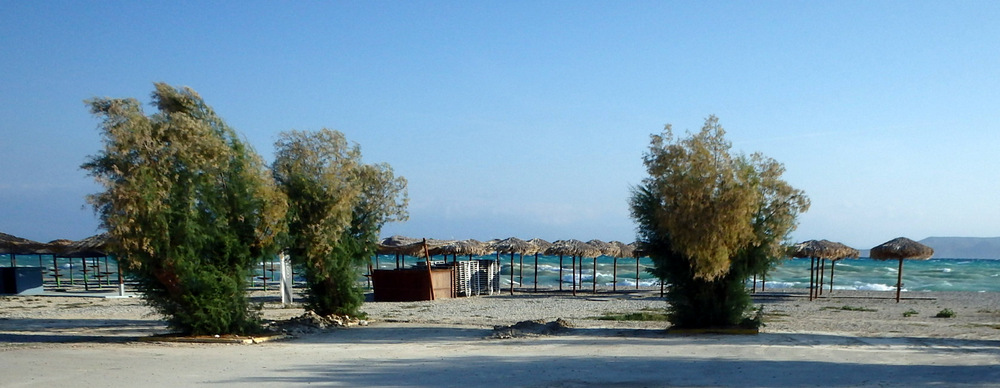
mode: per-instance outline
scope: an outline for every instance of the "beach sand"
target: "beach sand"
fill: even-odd
[[[598,321],[600,315],[665,308],[658,291],[647,291],[570,295],[554,292],[448,299],[422,302],[366,303],[363,309],[369,316],[369,325],[301,334],[292,339],[250,345],[141,342],[137,339],[167,332],[165,324],[136,298],[106,298],[50,296],[0,296],[0,363],[5,370],[0,386],[88,386],[295,385],[428,387],[432,386],[513,387],[747,386],[756,387],[855,386],[995,386],[1000,385],[1000,293],[968,293],[934,292],[906,293],[899,304],[891,292],[838,291],[811,302],[801,290],[769,290],[755,295],[755,304],[764,306],[765,326],[758,335],[668,334],[665,322]],[[560,317],[570,322],[574,328],[551,335],[493,339],[493,327],[528,320],[553,321]],[[263,315],[268,320],[283,320],[303,314],[301,307],[282,307],[274,295],[257,293],[254,300],[264,301]],[[934,317],[944,308],[956,312],[953,318]]]

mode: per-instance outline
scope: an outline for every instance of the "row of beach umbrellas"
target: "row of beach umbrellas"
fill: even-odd
[[[514,237],[503,239],[497,239],[484,242],[473,239],[463,240],[450,240],[420,239],[401,236],[394,236],[383,239],[380,243],[377,250],[379,254],[399,254],[420,257],[425,256],[424,247],[427,246],[427,253],[433,256],[442,255],[481,256],[493,253],[531,255],[536,253],[554,256],[560,255],[585,257],[590,258],[601,256],[620,257],[633,257],[636,249],[634,243],[628,244],[616,241],[606,242],[599,240],[592,240],[585,242],[578,240],[559,240],[552,242],[536,238],[528,240],[524,240]]]
[[[402,256],[424,257],[441,255],[446,257],[451,255],[455,261],[458,256],[483,256],[496,253],[498,260],[501,255],[510,255],[511,265],[511,290],[513,294],[514,260],[516,254],[521,262],[519,268],[523,267],[523,256],[528,255],[535,255],[535,272],[538,267],[537,263],[539,255],[556,256],[560,257],[560,279],[562,279],[563,257],[572,257],[573,285],[573,292],[576,292],[577,269],[581,270],[579,274],[582,278],[582,259],[587,258],[593,259],[596,272],[596,257],[605,256],[614,258],[616,272],[618,258],[637,258],[635,244],[627,244],[617,241],[606,242],[596,239],[585,242],[573,239],[549,242],[538,238],[524,240],[514,237],[493,240],[484,242],[472,239],[468,240],[448,240],[418,239],[399,236],[392,236],[381,241],[376,252],[380,254],[395,254],[397,258],[397,269],[400,265],[398,260]],[[596,276],[594,276],[593,287],[596,292]],[[578,257],[581,261],[580,266],[576,265]],[[537,292],[537,280],[534,288]],[[560,281],[560,291],[563,286]]]
[[[394,254],[398,257],[407,256],[421,257],[432,256],[452,256],[455,260],[459,256],[482,256],[490,254],[511,255],[511,280],[513,285],[513,265],[514,255],[520,255],[523,264],[523,255],[535,255],[537,271],[538,254],[560,257],[560,272],[563,257],[572,257],[575,272],[577,257],[581,260],[580,270],[582,276],[582,259],[591,258],[596,262],[598,256],[614,257],[616,270],[618,258],[634,258],[642,256],[635,243],[627,244],[617,241],[606,242],[596,239],[585,242],[573,239],[549,242],[538,238],[524,240],[514,237],[483,242],[472,239],[458,240],[419,239],[400,236],[393,236],[381,240],[377,248],[379,254]],[[49,255],[66,258],[83,258],[106,257],[109,238],[107,234],[100,234],[76,241],[68,240],[57,240],[43,243],[0,232],[0,254],[10,254],[11,266],[16,266],[16,256],[21,255]],[[840,243],[824,240],[810,240],[795,245],[790,257],[810,259],[810,301],[822,294],[826,261],[830,260],[830,290],[832,290],[835,266],[838,260],[859,257],[860,251]],[[904,237],[899,237],[872,248],[869,255],[874,260],[898,260],[896,301],[899,302],[902,283],[903,261],[907,259],[927,260],[933,255],[933,248]],[[576,281],[572,290],[576,292]]]
[[[627,244],[616,241],[608,242],[593,240],[585,242],[578,240],[558,240],[550,243],[540,239],[523,240],[513,237],[485,242],[474,240],[431,240],[392,236],[381,241],[377,252],[382,253],[423,257],[427,255],[481,256],[493,253],[511,255],[511,281],[513,285],[513,266],[514,254],[527,255],[536,255],[536,269],[538,254],[560,257],[560,271],[562,271],[562,260],[563,256],[572,257],[574,272],[576,267],[576,259],[590,258],[595,259],[600,256],[615,257],[617,270],[617,258],[634,258],[642,255],[635,243]],[[795,245],[790,257],[810,259],[810,301],[822,295],[826,261],[830,260],[830,291],[833,287],[835,266],[838,260],[859,257],[861,251],[841,243],[827,240],[810,240]],[[904,237],[898,237],[872,248],[869,254],[870,258],[878,260],[898,260],[896,300],[900,300],[902,284],[903,261],[907,259],[927,260],[933,255],[933,248]],[[574,280],[574,293],[576,284]]]
[[[833,287],[834,268],[837,261],[848,258],[858,258],[860,253],[857,249],[852,248],[841,243],[824,240],[809,240],[795,246],[792,257],[801,258],[807,258],[811,259],[810,272],[810,301],[822,294],[822,287],[826,260],[831,260],[830,283],[830,291]],[[896,300],[899,303],[902,285],[903,261],[907,259],[925,260],[930,258],[934,253],[933,248],[904,237],[898,237],[872,248],[869,254],[870,258],[878,260],[898,260]]]
[[[100,234],[76,241],[63,239],[55,240],[45,243],[35,241],[0,232],[0,254],[9,254],[11,259],[11,266],[16,266],[16,256],[21,255],[51,255],[64,258],[91,258],[108,256],[106,249],[108,242],[108,234]]]

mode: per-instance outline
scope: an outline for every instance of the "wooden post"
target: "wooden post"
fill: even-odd
[[[575,255],[573,256],[572,257],[572,266],[571,270],[572,276],[572,295],[576,297],[576,279],[577,281],[576,274],[577,274],[576,267],[576,255]]]
[[[83,277],[84,284],[85,288],[85,291],[89,291],[89,283],[87,275],[89,271],[87,267],[86,260],[86,258],[81,258]]]
[[[810,282],[809,289],[810,293],[809,295],[809,299],[811,302],[814,298],[814,291],[815,267],[814,263],[816,258],[810,257]]]
[[[640,258],[636,256],[636,278],[635,287],[638,291],[639,288],[640,276]]]
[[[617,257],[614,257],[613,262],[613,283],[612,281],[613,287],[613,291],[616,291],[617,277]]]
[[[431,259],[427,245],[426,239],[425,237],[422,241],[424,253],[425,254],[427,271],[428,278],[428,282],[430,289],[430,300],[435,300],[433,278],[431,268],[432,264],[431,263]]]
[[[592,288],[592,292],[594,293],[598,292],[596,290],[597,270],[597,257],[594,257],[593,262],[593,269]]]
[[[519,253],[518,277],[518,284],[519,284],[523,285],[523,253]]]
[[[510,260],[511,266],[510,271],[510,294],[514,296],[514,252],[512,251],[510,255]]]
[[[56,286],[57,288],[62,286],[61,285],[61,279],[60,281],[61,276],[59,273],[59,268],[57,263],[57,259],[55,255],[53,255],[53,277],[55,278]]]
[[[563,255],[559,253],[559,291],[563,291]]]
[[[823,287],[825,276],[825,265],[826,259],[820,259],[819,273],[817,285],[818,287],[818,295],[823,295]]]
[[[830,281],[829,292],[832,293],[833,289],[834,279],[834,275],[836,260],[832,260],[831,263],[831,276]]]
[[[896,302],[899,303],[902,283],[903,262],[903,258],[899,258],[899,264],[897,280],[897,285]]]
[[[534,272],[534,292],[537,293],[537,289],[538,281],[537,277],[538,269],[538,263],[539,253],[537,252],[535,253]]]

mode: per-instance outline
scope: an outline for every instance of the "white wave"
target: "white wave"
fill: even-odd
[[[768,281],[765,285],[766,288],[794,288],[800,285],[802,283],[796,282],[774,281]]]
[[[874,283],[864,283],[856,282],[854,286],[854,290],[869,291],[893,291],[897,287],[884,284]]]
[[[951,268],[944,268],[940,271],[944,273],[948,273],[952,272],[952,269]]]

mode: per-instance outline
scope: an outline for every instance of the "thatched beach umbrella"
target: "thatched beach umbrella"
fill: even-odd
[[[520,254],[521,260],[521,267],[523,267],[523,255],[535,248],[534,246],[528,242],[515,237],[511,237],[499,241],[493,246],[499,254],[510,254],[511,271],[510,278],[510,292],[512,296],[514,292],[514,253]],[[519,282],[523,280],[523,276],[519,278]]]
[[[613,259],[613,279],[612,283],[613,291],[616,291],[617,279],[617,262],[619,258],[630,258],[634,256],[634,247],[619,241],[612,241],[608,243],[615,247],[615,253],[612,255]],[[638,265],[637,267],[637,277],[638,275]],[[638,283],[638,278],[636,282]]]
[[[457,260],[457,256],[460,255],[468,256],[470,261],[472,256],[481,256],[490,252],[485,243],[472,239],[465,240],[453,241],[443,245],[437,246],[429,250],[431,255],[441,255],[445,256],[452,255],[454,260]]]
[[[587,244],[595,248],[600,253],[593,257],[593,267],[592,288],[592,292],[596,293],[597,269],[597,257],[600,256],[617,257],[621,251],[616,245],[596,239],[594,239],[587,242]],[[581,275],[582,273],[582,267],[581,269]]]
[[[600,248],[589,243],[576,240],[572,240],[573,242],[575,256],[580,257],[579,277],[574,276],[574,286],[577,278],[580,280],[580,288],[582,289],[583,258],[593,258],[595,266],[595,278],[596,276],[596,258],[602,254]],[[574,290],[574,296],[575,294],[575,288]]]
[[[43,248],[45,244],[35,241],[19,237],[4,233],[0,233],[0,254],[9,254],[10,256],[11,267],[16,267],[16,255],[34,255],[39,249]]]
[[[819,268],[816,261],[828,259],[833,260],[841,258],[848,257],[856,251],[846,245],[825,240],[809,240],[796,245],[793,250],[792,256],[796,258],[810,258],[810,300],[814,299],[818,296],[819,292],[816,287],[817,283],[822,284],[817,272]]]
[[[112,274],[107,270],[108,266],[106,260],[109,255],[108,248],[110,240],[109,235],[105,233],[89,237],[85,239],[76,241],[57,240],[53,241],[48,244],[50,250],[53,254],[54,262],[56,257],[71,259],[77,258],[81,260],[85,290],[89,290],[89,285],[87,275],[90,272],[95,272],[99,287],[100,285],[100,279]],[[105,258],[105,271],[101,273],[100,266],[97,261],[100,258]],[[88,270],[87,259],[94,259],[89,268],[93,268],[93,271]]]
[[[533,251],[535,259],[534,266],[534,292],[537,292],[538,280],[538,263],[539,255],[547,249],[553,244],[543,239],[537,238],[533,238],[527,241],[527,242],[533,246]]]
[[[834,277],[835,265],[839,260],[851,258],[852,259],[857,259],[860,255],[860,251],[840,243],[836,243],[844,246],[843,255],[843,256],[831,260],[830,287],[830,292],[834,291],[833,290],[834,282]]]
[[[904,237],[899,237],[875,247],[870,250],[870,258],[878,260],[888,260],[897,259],[899,262],[897,277],[897,284],[896,301],[899,302],[902,283],[903,259],[912,259],[925,260],[930,258],[935,251],[930,247],[920,243]]]
[[[546,255],[559,257],[559,290],[562,291],[563,287],[563,256],[573,256],[575,252],[574,241],[578,240],[556,240],[547,248],[545,249],[544,254]],[[575,265],[574,267],[574,277],[575,275]]]
[[[400,259],[405,256],[426,257],[425,246],[428,250],[453,242],[449,240],[421,239],[410,238],[401,236],[394,236],[383,239],[379,244],[376,251],[379,254],[395,254],[397,260],[396,267],[405,266],[405,259],[402,263]],[[429,256],[426,260],[430,261]]]

